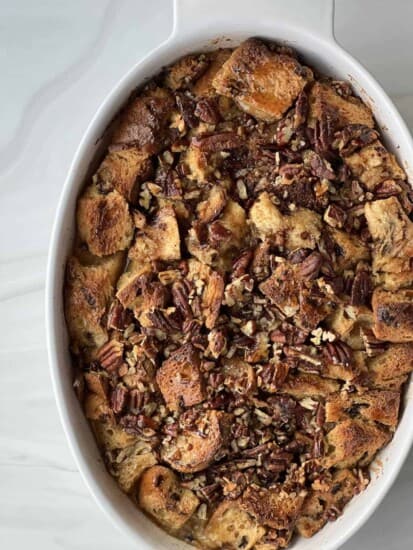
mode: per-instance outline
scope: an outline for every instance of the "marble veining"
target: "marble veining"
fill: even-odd
[[[50,382],[45,345],[44,316],[44,281],[48,242],[55,209],[63,181],[80,138],[99,104],[123,73],[142,56],[167,37],[171,28],[172,7],[170,0],[77,0],[70,2],[51,0],[35,3],[28,0],[0,1],[0,68],[2,76],[0,91],[1,118],[0,135],[0,409],[0,549],[9,550],[38,549],[46,550],[133,549],[133,544],[110,524],[92,500],[75,466],[58,419]],[[413,129],[413,68],[411,58],[413,39],[410,32],[413,4],[407,0],[336,0],[336,35],[339,41],[362,61],[381,82],[392,96],[409,126]],[[413,453],[411,453],[391,490],[373,517],[342,549],[347,550],[409,549],[413,547],[411,512],[413,501]]]

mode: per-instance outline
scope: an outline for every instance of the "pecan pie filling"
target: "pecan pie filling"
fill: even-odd
[[[413,367],[413,198],[404,171],[383,144],[371,112],[346,82],[335,81],[304,65],[291,49],[251,38],[235,48],[185,56],[135,92],[113,123],[105,156],[77,199],[77,238],[67,265],[65,308],[73,358],[75,387],[108,469],[122,490],[150,517],[169,533],[199,547],[267,550],[287,547],[295,535],[310,537],[342,513],[346,503],[369,484],[369,466],[378,451],[390,441],[398,423],[401,391]]]

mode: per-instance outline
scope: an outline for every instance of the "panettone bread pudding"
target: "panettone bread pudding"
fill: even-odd
[[[65,289],[66,318],[71,339],[76,389],[108,469],[122,489],[149,516],[170,533],[200,547],[267,550],[287,547],[295,534],[309,537],[341,514],[346,503],[369,483],[368,467],[378,450],[389,442],[397,426],[402,388],[413,368],[413,197],[402,168],[383,144],[371,112],[346,83],[332,80],[303,65],[292,50],[251,38],[235,49],[186,56],[163,71],[135,93],[112,125],[105,157],[77,200],[77,239],[68,262]]]

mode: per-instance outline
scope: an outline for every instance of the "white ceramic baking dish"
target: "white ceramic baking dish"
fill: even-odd
[[[329,75],[350,80],[355,89],[372,108],[378,123],[385,133],[387,144],[398,157],[413,182],[413,174],[407,160],[413,158],[413,143],[409,132],[392,102],[366,70],[335,42],[333,34],[333,0],[174,0],[174,21],[172,34],[164,43],[133,67],[118,84],[100,107],[90,124],[79,146],[63,188],[57,213],[51,242],[48,268],[46,298],[47,336],[52,379],[58,407],[66,435],[81,474],[98,504],[122,531],[129,534],[141,550],[157,549],[188,548],[185,544],[168,536],[144,516],[119,489],[105,469],[87,423],[72,388],[71,363],[63,311],[63,298],[62,291],[65,262],[70,249],[75,229],[74,218],[75,202],[91,160],[97,153],[101,137],[107,125],[136,86],[185,53],[235,45],[249,36],[267,37],[292,46],[312,65]],[[407,392],[401,421],[393,440],[380,454],[371,472],[372,480],[366,491],[352,500],[339,520],[329,524],[310,540],[297,539],[293,546],[294,550],[307,550],[314,548],[333,550],[342,545],[371,515],[393,483],[408,452],[413,438],[413,400],[409,398],[412,392],[411,386]],[[140,23],[134,22],[138,34]]]

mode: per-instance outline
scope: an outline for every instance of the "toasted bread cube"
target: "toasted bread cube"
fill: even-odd
[[[230,359],[226,358],[222,360],[223,365],[222,372],[224,374],[225,378],[223,383],[231,392],[242,395],[249,395],[254,393],[256,389],[256,377],[254,368],[249,364],[239,358],[235,357]]]
[[[365,260],[369,260],[370,254],[368,247],[363,244],[360,239],[355,237],[344,231],[336,229],[330,228],[330,232],[336,244],[336,261],[338,269],[341,270],[349,269],[354,266],[360,261]]]
[[[364,147],[358,151],[344,158],[345,163],[351,170],[354,176],[369,190],[373,190],[377,185],[385,180],[392,179],[400,179],[404,180],[406,176],[393,154],[389,153],[387,149],[378,140]]]
[[[390,292],[377,287],[373,293],[372,304],[374,318],[373,331],[377,339],[397,343],[413,341],[413,290],[408,290],[402,289],[396,292]]]
[[[209,63],[208,57],[204,54],[191,54],[183,57],[166,69],[165,85],[172,90],[176,91],[179,90],[187,89],[208,69]]]
[[[203,401],[205,397],[204,386],[200,369],[200,361],[199,354],[195,348],[190,344],[186,344],[177,350],[164,362],[156,374],[156,380],[165,401],[169,409],[174,411],[179,410],[181,406],[188,407],[195,405]]]
[[[251,485],[246,489],[241,498],[243,508],[256,518],[259,523],[273,529],[284,530],[290,530],[293,526],[303,504],[306,495],[306,491],[298,492],[288,492],[281,486],[268,489],[261,488]]]
[[[150,264],[141,262],[134,260],[129,263],[127,270],[122,274],[117,283],[117,291],[116,296],[124,308],[129,308],[133,307],[138,295],[141,294],[142,281],[151,273],[151,268]]]
[[[189,171],[188,178],[199,183],[205,183],[217,168],[219,160],[219,155],[208,153],[195,145],[191,144],[187,149],[183,156],[183,160]]]
[[[351,393],[344,391],[330,396],[325,405],[326,417],[326,422],[337,422],[345,420],[349,418],[360,417],[392,427],[397,426],[400,401],[400,393],[395,391],[375,390],[370,390],[360,393]]]
[[[401,288],[413,287],[413,270],[411,271],[402,271],[398,273],[390,272],[383,272],[375,273],[375,280],[376,286],[381,286],[384,290],[395,291]],[[394,264],[399,262],[399,259],[393,259],[385,264],[386,267],[392,269]],[[373,264],[375,261],[373,258]],[[401,259],[402,263],[404,261]]]
[[[319,82],[315,82],[311,89],[309,96],[309,105],[308,124],[311,128],[315,128],[317,121],[320,121],[325,115],[333,114],[336,123],[335,128],[339,129],[349,124],[359,124],[374,128],[374,122],[371,110],[358,98],[352,96],[347,98],[340,96],[333,87],[326,83]]]
[[[98,420],[91,423],[94,434],[99,447],[104,451],[108,450],[111,451],[128,448],[137,443],[137,436],[128,433],[114,423],[110,416],[107,418],[101,418]]]
[[[211,61],[208,68],[196,82],[193,87],[193,93],[198,97],[203,96],[208,97],[216,95],[216,91],[212,83],[214,78],[225,62],[231,56],[231,50],[227,49],[222,49],[211,52],[210,57]]]
[[[126,493],[131,493],[135,488],[138,481],[146,470],[156,464],[157,462],[155,455],[151,452],[145,452],[141,453],[133,452],[119,464],[117,470],[117,481],[122,491]]]
[[[256,39],[249,39],[241,44],[224,64],[213,80],[213,85],[219,94],[233,98],[242,110],[261,120],[272,122],[279,120],[290,107],[308,82],[313,77],[311,70],[301,65],[294,58],[284,55],[280,55],[270,51],[265,44]]]
[[[361,466],[369,464],[378,450],[382,448],[390,440],[390,433],[373,424],[361,420],[349,419],[338,424],[327,434],[327,442],[333,449],[326,458],[326,463],[327,467],[345,468],[357,465]]]
[[[89,393],[86,397],[84,403],[84,409],[86,417],[90,420],[99,420],[103,418],[113,416],[108,400],[106,396],[93,393]]]
[[[170,531],[178,531],[188,521],[195,511],[199,504],[199,500],[192,491],[181,486],[177,477],[170,469],[163,466],[152,466],[144,472],[141,478],[138,493],[138,501],[141,508],[163,527]]]
[[[229,415],[220,411],[212,410],[206,410],[199,418],[195,427],[184,431],[176,436],[170,443],[165,443],[162,450],[162,459],[172,466],[176,470],[182,473],[192,473],[200,471],[208,467],[225,447],[227,443],[229,423]]]
[[[106,194],[100,193],[95,185],[89,185],[79,199],[77,207],[77,225],[79,237],[82,241],[86,243],[91,253],[99,257],[113,254],[128,247],[133,238],[134,228],[131,215],[126,201],[122,195],[115,190]]]
[[[413,343],[400,344],[390,345],[386,351],[372,358],[368,362],[368,371],[367,378],[369,383],[374,386],[380,388],[398,390],[406,380],[408,375],[413,371]]]
[[[130,249],[129,254],[129,258],[142,262],[148,262],[156,260],[171,261],[181,259],[180,244],[180,234],[175,212],[172,206],[167,205],[159,209],[156,216],[150,225],[145,226],[137,235],[134,243]]]
[[[293,250],[297,248],[315,248],[320,237],[322,224],[320,216],[313,211],[303,208],[299,208],[289,215],[282,215],[278,208],[271,200],[270,195],[266,192],[262,192],[252,206],[249,213],[249,218],[251,223],[261,240],[270,239],[275,238],[285,245],[288,250]]]
[[[388,197],[390,198],[365,203],[365,214],[369,230],[374,241],[373,262],[373,267],[375,271],[398,273],[405,271],[411,274],[410,262],[413,257],[413,224],[403,209],[399,201],[396,197]]]
[[[91,392],[105,398],[108,394],[109,385],[109,381],[108,377],[106,373],[99,373],[94,371],[84,372],[84,377],[87,389]]]
[[[168,137],[167,135],[169,123],[175,106],[175,102],[172,94],[165,89],[160,88],[156,88],[144,94],[139,96],[129,103],[121,114],[118,121],[112,137],[112,144],[119,146],[131,146],[136,147],[144,153],[152,154],[156,154],[164,147],[167,142]]]
[[[227,203],[228,199],[226,189],[221,185],[214,185],[209,192],[207,199],[199,203],[197,207],[198,218],[201,223],[207,224],[211,222],[217,218],[221,214],[225,207]],[[244,220],[245,218],[245,211],[244,213]]]
[[[314,398],[326,397],[333,393],[338,391],[340,386],[338,382],[313,374],[302,373],[294,375],[289,375],[278,391],[291,395],[297,399],[303,399],[307,397],[316,397]]]
[[[107,190],[115,189],[129,202],[133,204],[137,203],[140,188],[140,184],[146,180],[151,176],[153,169],[152,163],[148,154],[140,151],[136,148],[130,148],[122,150],[109,152],[101,164],[95,176],[96,183],[103,188]]]
[[[220,224],[228,231],[230,232],[231,236],[228,242],[224,242],[219,248],[220,253],[224,253],[231,248],[240,248],[242,245],[247,232],[247,226],[245,210],[235,201],[229,200],[222,214],[219,219]]]
[[[309,538],[319,531],[327,522],[330,518],[330,513],[334,513],[341,512],[343,508],[361,488],[359,479],[351,470],[343,469],[335,472],[332,478],[328,483],[324,482],[325,488],[311,491],[304,503],[296,523],[296,528],[299,534],[304,537]]]
[[[242,507],[239,500],[234,501],[224,501],[220,503],[212,515],[205,529],[205,535],[208,548],[219,549],[226,547],[233,549],[251,550],[265,533],[265,529],[246,511]]]
[[[88,356],[92,354],[107,341],[108,337],[104,319],[106,313],[114,294],[112,266],[112,258],[95,266],[85,266],[72,256],[67,263],[67,282],[65,290],[65,314],[73,349],[76,353],[83,352]]]

